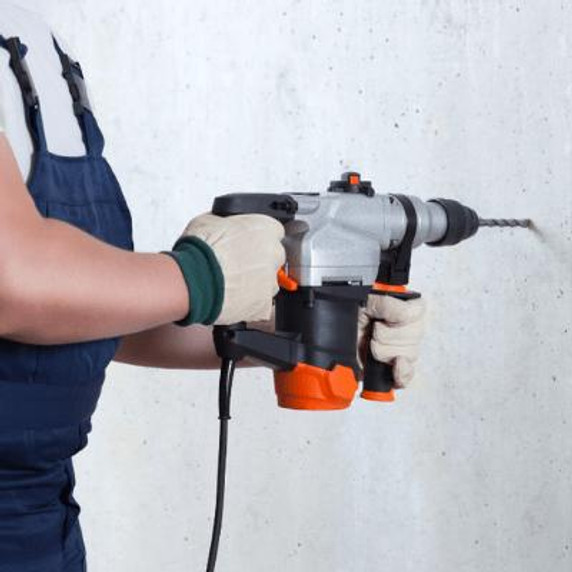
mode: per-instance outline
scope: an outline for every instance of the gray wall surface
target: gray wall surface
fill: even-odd
[[[82,60],[108,141],[107,153],[122,181],[134,215],[138,249],[153,252],[169,247],[189,218],[208,209],[215,194],[231,191],[322,190],[345,169],[359,169],[381,191],[456,198],[477,208],[483,216],[531,216],[537,225],[535,232],[487,231],[455,250],[419,250],[414,261],[412,285],[423,292],[433,308],[417,381],[393,406],[358,401],[346,412],[324,414],[283,411],[276,408],[270,372],[239,372],[236,387],[229,465],[228,505],[220,559],[220,572],[384,572],[570,572],[572,561],[572,3],[559,1],[447,0],[174,0],[162,2],[135,0],[40,0],[22,3],[44,12]],[[92,572],[178,572],[204,569],[213,508],[217,436],[216,373],[168,372],[113,366],[110,373],[89,449],[78,459],[79,488]]]

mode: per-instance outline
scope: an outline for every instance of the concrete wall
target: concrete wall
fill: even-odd
[[[100,0],[41,0],[27,2],[45,13],[82,59],[108,140],[108,155],[120,175],[134,212],[138,249],[155,251],[168,247],[189,218],[208,208],[214,195],[229,190],[319,190],[346,168],[358,169],[374,181],[378,190],[457,198],[476,207],[485,216],[532,216],[537,232],[486,232],[455,251],[420,250],[415,261],[412,284],[425,293],[433,309],[417,384],[392,406],[380,406],[358,401],[350,411],[331,414],[306,414],[279,410],[275,405],[270,373],[262,371],[238,374],[231,441],[228,503],[219,570],[229,572],[380,572],[569,572],[572,568],[572,4],[560,1],[362,0],[172,0],[168,2]],[[216,375],[112,367],[90,448],[79,460],[79,492],[92,572],[203,570],[210,533],[217,442]]]

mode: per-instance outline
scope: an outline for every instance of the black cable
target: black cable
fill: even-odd
[[[230,414],[230,407],[232,387],[235,367],[235,360],[225,358],[222,362],[220,375],[219,388],[219,412],[220,426],[217,483],[215,516],[214,518],[212,536],[207,567],[207,572],[214,572],[215,570],[222,527],[225,491],[228,437],[228,421],[231,419]]]

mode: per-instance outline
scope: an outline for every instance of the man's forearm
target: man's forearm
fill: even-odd
[[[172,324],[168,324],[152,330],[127,336],[122,339],[115,361],[132,365],[170,369],[219,369],[221,360],[217,356],[214,346],[211,327],[199,326],[193,326],[186,328],[181,328]],[[269,332],[274,332],[274,321],[251,323],[251,327]],[[255,365],[247,359],[239,365],[248,367]]]
[[[126,336],[122,340],[114,361],[138,366],[171,369],[214,369],[220,366],[220,361],[215,352],[212,335],[212,328],[198,325],[182,328],[173,324],[167,324],[151,330]]]
[[[161,254],[137,254],[110,246],[65,223],[54,220],[42,219],[32,233],[30,231],[20,243],[11,245],[10,255],[3,260],[0,281],[0,336],[27,343],[54,344],[78,342],[117,336],[150,329],[182,318],[189,312],[189,294],[179,269],[173,260]]]

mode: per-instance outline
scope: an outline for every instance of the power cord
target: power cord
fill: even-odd
[[[231,394],[236,361],[225,357],[222,361],[219,384],[219,413],[220,425],[217,482],[215,515],[213,525],[212,536],[207,567],[206,572],[214,572],[217,559],[223,519],[225,494],[228,439],[228,423],[231,418],[230,413]]]

